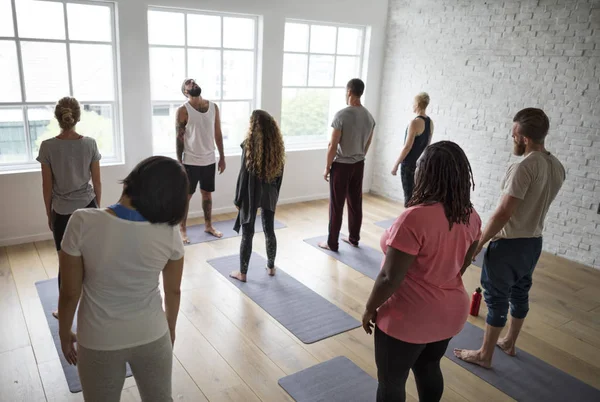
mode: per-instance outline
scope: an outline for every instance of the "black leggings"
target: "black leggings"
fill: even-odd
[[[277,242],[274,229],[274,211],[270,211],[262,209],[261,213],[262,223],[266,241],[266,248],[268,260],[267,268],[274,268],[277,249]],[[257,211],[254,211],[252,218],[248,223],[242,225],[242,238],[240,248],[240,271],[243,275],[247,273],[250,259],[252,252],[252,244],[255,231],[255,223]]]
[[[404,195],[404,206],[406,207],[409,201],[412,196],[414,188],[414,179],[416,168],[416,166],[411,166],[402,164],[401,167],[401,179]]]
[[[406,401],[405,385],[411,368],[414,374],[420,402],[436,402],[440,401],[443,393],[444,385],[440,364],[441,359],[444,355],[449,343],[450,339],[427,344],[413,344],[401,341],[386,334],[376,327],[375,332],[375,355],[378,372],[378,379],[377,402],[402,402]]]

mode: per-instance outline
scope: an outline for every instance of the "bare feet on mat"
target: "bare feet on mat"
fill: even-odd
[[[190,241],[187,235],[187,230],[185,229],[180,229],[181,236],[182,238],[183,244],[190,244]]]
[[[220,238],[224,235],[219,231],[217,230],[212,226],[207,227],[205,228],[205,232],[212,235],[213,236],[219,238]]]
[[[325,242],[322,242],[318,243],[318,246],[323,249],[327,250],[331,250],[327,243]]]
[[[353,247],[358,248],[358,245],[351,242],[349,238],[345,237],[341,239],[343,240],[341,241],[343,241],[348,244],[352,246]]]
[[[269,276],[275,276],[276,272],[276,269],[275,268],[271,268],[267,267],[265,268]]]
[[[247,274],[243,274],[239,271],[233,271],[229,276],[242,282],[246,282],[247,278]]]
[[[516,351],[515,344],[511,342],[510,342],[505,338],[502,339],[498,339],[497,346],[508,355],[513,357],[516,356]]]
[[[56,319],[59,319],[58,312],[58,310],[52,312],[52,316]]]
[[[455,356],[464,361],[470,363],[478,365],[485,368],[491,368],[491,360],[484,359],[482,356],[481,351],[477,350],[454,349]]]

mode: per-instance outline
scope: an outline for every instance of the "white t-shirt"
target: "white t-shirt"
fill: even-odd
[[[69,255],[83,257],[83,287],[77,320],[78,343],[86,348],[96,350],[117,350],[150,343],[165,335],[168,330],[166,315],[162,307],[162,299],[159,289],[159,276],[169,260],[180,260],[184,254],[184,248],[179,230],[166,224],[130,221],[119,218],[102,209],[80,209],[73,214],[68,223],[62,243],[62,250]]]
[[[209,101],[208,110],[203,113],[193,108],[188,101],[184,105],[187,111],[188,116],[184,141],[184,145],[183,164],[187,165],[202,166],[208,166],[216,163],[215,148],[215,129],[216,111],[215,104]]]

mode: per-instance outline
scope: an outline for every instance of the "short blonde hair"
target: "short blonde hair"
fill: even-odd
[[[430,98],[427,92],[421,92],[415,96],[415,101],[416,99],[419,108],[422,109],[426,109],[430,102]]]

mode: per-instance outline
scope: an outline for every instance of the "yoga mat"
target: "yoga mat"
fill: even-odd
[[[235,223],[235,219],[213,222],[213,227],[224,234],[222,237],[218,238],[210,234],[204,232],[205,228],[205,224],[195,225],[187,227],[187,234],[191,244],[194,244],[219,240],[239,236],[233,229]],[[255,225],[255,232],[263,232],[262,223],[260,217],[257,217]],[[285,228],[287,226],[275,219],[274,228],[277,229]]]
[[[379,273],[384,254],[380,251],[362,244],[357,247],[352,246],[341,240],[342,236],[340,237],[339,248],[337,252],[320,248],[318,243],[327,241],[327,236],[321,236],[319,237],[304,239],[305,242],[345,264],[357,271],[375,280]]]
[[[59,336],[59,329],[58,320],[52,316],[52,311],[56,310],[58,303],[58,285],[56,277],[48,280],[40,281],[35,283],[38,293],[50,330],[66,379],[70,392],[74,393],[81,392],[82,388],[80,383],[76,366],[69,365],[64,357]],[[127,363],[126,372],[126,378],[132,375],[129,365]],[[77,313],[76,311],[73,327],[73,332],[76,332],[76,321]]]
[[[362,324],[357,320],[283,271],[278,268],[275,277],[268,276],[265,269],[267,262],[261,255],[253,253],[251,257],[248,274],[248,282],[244,283],[229,277],[231,272],[240,268],[240,255],[234,255],[210,260],[207,262],[299,339],[304,343],[309,344],[358,327]]]
[[[333,359],[319,364],[283,378],[278,381],[279,385],[297,402],[368,402],[375,401],[378,382],[346,357],[337,357]]]
[[[397,218],[394,218],[386,220],[383,221],[375,222],[375,226],[376,225],[385,229],[387,229],[395,222]]]
[[[539,359],[521,350],[517,350],[517,356],[513,357],[508,356],[497,347],[493,359],[493,365],[491,369],[485,369],[479,366],[465,362],[455,357],[453,353],[453,348],[470,349],[475,349],[481,346],[484,334],[483,330],[467,322],[462,332],[451,340],[445,355],[453,361],[519,402],[529,402],[600,401],[600,391]]]

